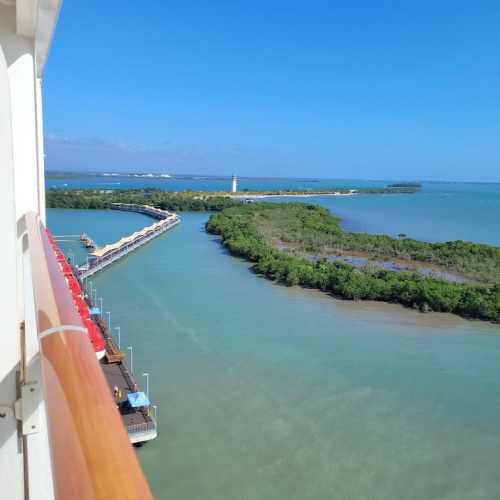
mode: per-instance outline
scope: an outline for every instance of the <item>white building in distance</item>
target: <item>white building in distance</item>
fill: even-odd
[[[236,193],[237,191],[237,187],[238,181],[237,176],[233,174],[232,178],[231,187],[231,191],[232,193]]]
[[[62,0],[0,0],[0,221],[2,277],[0,284],[0,316],[2,329],[0,343],[0,460],[1,498],[7,500],[120,499],[153,498],[101,367],[97,360],[85,326],[68,287],[68,281],[52,247],[46,228],[43,127],[42,112],[42,79]],[[85,48],[86,41],[82,38],[80,47]]]

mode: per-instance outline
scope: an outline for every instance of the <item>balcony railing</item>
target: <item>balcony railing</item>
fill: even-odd
[[[114,402],[110,391],[67,287],[66,282],[46,235],[45,228],[36,214],[27,214],[22,230],[25,285],[25,295],[32,293],[31,299],[25,299],[25,309],[31,300],[33,310],[31,323],[27,315],[25,332],[26,342],[39,345],[39,353],[34,353],[33,359],[38,358],[41,369],[42,380],[40,384],[47,422],[54,493],[56,499],[147,499],[152,497],[149,487]],[[26,367],[24,384],[29,382],[29,369]],[[26,451],[29,454],[29,442]]]

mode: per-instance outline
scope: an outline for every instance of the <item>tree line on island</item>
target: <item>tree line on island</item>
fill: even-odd
[[[196,192],[169,192],[154,188],[146,189],[104,190],[100,189],[49,189],[46,194],[46,208],[100,209],[110,208],[113,203],[124,203],[149,204],[164,210],[175,211],[219,211],[232,206],[237,206],[242,203],[227,196],[218,196],[210,193]]]
[[[500,286],[499,282],[483,284],[455,283],[423,276],[415,272],[397,272],[369,267],[359,268],[344,262],[323,260],[313,260],[286,252],[273,245],[273,228],[277,224],[282,237],[292,242],[303,241],[306,247],[310,244],[314,247],[322,244],[321,235],[338,237],[341,245],[345,234],[351,248],[355,247],[356,235],[352,233],[345,233],[340,227],[338,219],[323,208],[312,205],[259,203],[230,208],[211,216],[206,226],[207,232],[221,236],[223,245],[233,254],[253,262],[255,271],[271,279],[290,286],[297,285],[329,292],[338,297],[353,300],[373,300],[397,303],[424,311],[451,312],[465,317],[500,322]],[[412,253],[416,245],[426,250],[424,254],[413,256],[425,258],[427,263],[431,259],[460,262],[466,267],[475,268],[474,262],[478,254],[492,252],[496,275],[500,266],[500,248],[464,242],[433,244],[408,240],[398,240],[375,235],[371,240],[372,248],[379,255],[393,255],[395,247],[399,253],[406,244]],[[360,242],[364,246],[370,235],[360,235]]]
[[[166,191],[156,188],[122,189],[76,189],[54,188],[48,190],[46,194],[47,208],[67,208],[100,209],[109,208],[112,203],[136,203],[141,204],[148,203],[166,210],[179,211],[218,211],[228,207],[238,205],[239,201],[235,198],[250,198],[254,196],[288,196],[299,195],[318,196],[335,193],[339,194],[350,194],[354,191],[358,194],[372,195],[393,194],[412,194],[418,191],[419,187],[412,185],[390,185],[386,187],[373,187],[352,189],[344,188],[318,189],[301,189],[263,190],[259,191],[244,189],[236,195],[220,191],[184,191],[180,192]]]

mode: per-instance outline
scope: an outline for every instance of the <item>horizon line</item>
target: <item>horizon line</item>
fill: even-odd
[[[415,178],[374,178],[352,177],[299,177],[277,176],[239,175],[235,175],[240,179],[298,180],[301,181],[355,181],[381,182],[412,182],[435,183],[456,183],[479,184],[500,184],[500,181],[472,180],[421,179]],[[233,174],[198,174],[192,173],[186,174],[169,172],[147,171],[133,171],[127,172],[123,171],[103,170],[75,170],[53,169],[47,166],[44,172],[49,173],[91,175],[116,174],[116,176],[145,175],[149,174],[156,175],[168,175],[172,178],[180,177],[199,178],[218,178],[231,179]]]

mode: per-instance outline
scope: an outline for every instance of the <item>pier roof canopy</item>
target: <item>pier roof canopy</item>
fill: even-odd
[[[127,397],[130,405],[135,408],[138,407],[145,407],[150,406],[150,402],[148,398],[144,392],[135,392],[133,393],[129,393]]]
[[[165,223],[164,220],[162,220],[133,233],[130,235],[122,238],[115,243],[106,245],[103,247],[94,251],[89,255],[99,258],[113,251],[117,251],[118,250],[125,245],[145,236],[147,233],[152,232],[156,230]]]

